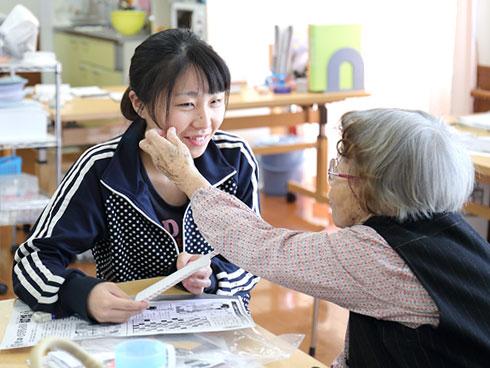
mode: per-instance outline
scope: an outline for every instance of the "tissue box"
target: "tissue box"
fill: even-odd
[[[24,101],[14,106],[0,108],[0,143],[21,142],[27,141],[47,140],[48,122],[48,116],[42,105],[33,101]]]

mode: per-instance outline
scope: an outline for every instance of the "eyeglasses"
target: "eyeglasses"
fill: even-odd
[[[335,177],[338,177],[346,179],[359,179],[360,177],[338,172],[337,171],[338,164],[338,160],[339,159],[335,158],[330,160],[328,170],[328,179],[329,181],[333,181]]]

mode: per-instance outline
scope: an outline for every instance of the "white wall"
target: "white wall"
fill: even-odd
[[[39,19],[39,15],[40,9],[41,8],[39,0],[1,0],[0,3],[0,13],[7,14],[12,10],[15,5],[20,4],[24,5],[26,7]],[[47,0],[50,1],[52,0]]]
[[[457,0],[369,0],[300,0],[250,0],[246,1],[230,0],[208,0],[208,40],[229,64],[233,79],[244,79],[254,83],[262,81],[268,76],[268,47],[273,41],[274,24],[293,24],[295,32],[306,36],[307,24],[327,24],[356,23],[364,25],[363,53],[365,65],[365,89],[376,96],[383,105],[422,109],[437,114],[449,114],[450,98],[449,92],[452,80],[454,45],[454,34]]]

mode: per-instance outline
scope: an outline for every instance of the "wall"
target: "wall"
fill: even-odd
[[[15,5],[20,4],[24,5],[26,7],[39,19],[40,8],[41,8],[39,0],[1,0],[0,3],[0,13],[7,14],[12,10]],[[51,1],[52,0],[48,0],[47,2]]]

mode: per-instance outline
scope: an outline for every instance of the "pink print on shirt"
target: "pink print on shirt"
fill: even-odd
[[[179,227],[178,223],[174,220],[173,219],[169,219],[167,220],[163,220],[161,221],[162,225],[166,231],[167,230],[174,238],[179,234]]]

